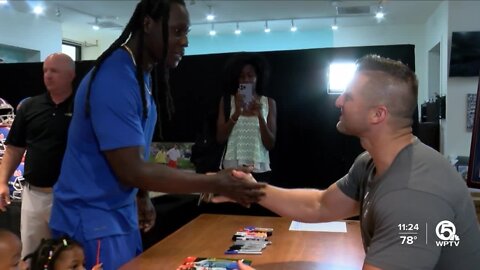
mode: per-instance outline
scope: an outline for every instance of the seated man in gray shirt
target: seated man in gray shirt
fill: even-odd
[[[480,269],[480,233],[472,199],[464,181],[445,158],[439,153],[424,144],[412,134],[412,116],[417,105],[418,82],[414,73],[401,62],[370,55],[358,60],[356,73],[350,87],[336,100],[336,106],[342,110],[337,129],[342,133],[358,137],[365,152],[358,156],[349,172],[326,190],[302,189],[284,189],[267,185],[266,195],[259,203],[282,216],[305,222],[324,222],[360,215],[361,232],[366,254],[363,270],[392,269],[446,269],[467,270]]]

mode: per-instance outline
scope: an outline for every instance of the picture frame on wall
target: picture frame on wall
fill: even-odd
[[[466,130],[469,132],[471,132],[473,128],[475,117],[475,112],[476,104],[477,94],[469,93],[467,94],[466,118]]]
[[[156,163],[163,164],[167,166],[185,171],[195,172],[195,168],[194,164],[190,161],[191,153],[191,149],[194,142],[152,142],[150,149],[150,155],[149,160]]]
[[[479,76],[479,83],[478,81],[476,100],[475,102],[476,106],[475,110],[474,117],[472,132],[472,136],[469,161],[467,179],[467,185],[472,188],[480,188],[480,136],[479,132],[480,128],[480,102],[479,98],[480,88],[480,74]]]

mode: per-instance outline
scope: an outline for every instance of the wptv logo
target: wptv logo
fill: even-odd
[[[451,246],[451,247],[455,246],[459,246],[460,240],[458,236],[457,234],[456,236],[456,229],[455,225],[451,222],[447,220],[443,220],[438,223],[436,227],[436,234],[440,241],[436,241],[436,245],[439,246],[445,246],[443,247]]]

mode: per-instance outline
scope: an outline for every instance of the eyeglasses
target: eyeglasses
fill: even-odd
[[[169,33],[175,37],[177,39],[184,38],[182,37],[187,37],[191,29],[188,27],[172,27],[169,29]]]

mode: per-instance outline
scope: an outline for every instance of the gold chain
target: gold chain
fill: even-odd
[[[125,44],[123,44],[122,47],[125,48],[131,57],[132,60],[134,65],[136,66],[136,63],[133,53],[129,47]],[[151,95],[152,95],[152,93],[146,82],[145,83],[145,88],[146,88],[148,93]]]
[[[129,47],[125,44],[123,44],[122,47],[124,47],[127,51],[131,57],[134,64],[136,67],[136,63],[133,53]]]

